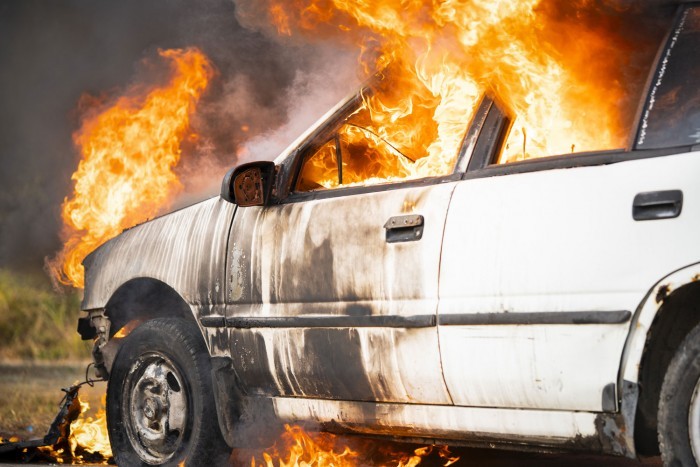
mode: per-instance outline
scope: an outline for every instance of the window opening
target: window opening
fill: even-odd
[[[652,84],[636,143],[637,149],[655,149],[679,146],[689,146],[700,144],[700,90],[698,86],[700,79],[700,61],[697,54],[700,49],[700,8],[686,8],[681,14],[678,24],[669,40],[669,44],[663,54],[655,77]]]
[[[397,98],[400,105],[388,98],[386,91],[378,98],[374,88],[362,93],[358,108],[347,117],[334,129],[325,133],[329,139],[325,144],[304,158],[294,191],[301,192],[353,186],[368,185],[447,175],[453,173],[463,140],[475,109],[470,107],[452,111],[452,120],[444,122],[444,115],[436,116],[428,106],[413,106],[410,96],[403,100]],[[471,103],[476,105],[479,101],[472,98]],[[458,104],[450,103],[456,109]],[[397,106],[389,109],[391,103]]]

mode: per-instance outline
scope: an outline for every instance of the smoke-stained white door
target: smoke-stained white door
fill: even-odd
[[[404,187],[398,186],[315,193],[292,196],[289,202],[263,208],[239,208],[230,233],[227,315],[234,368],[247,392],[260,394],[331,399],[438,404],[451,403],[441,374],[436,321],[440,251],[448,203],[456,182],[429,185],[413,182]]]

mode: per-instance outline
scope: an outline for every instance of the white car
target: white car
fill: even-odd
[[[700,451],[700,6],[684,3],[653,68],[627,147],[498,164],[512,120],[500,104],[485,95],[471,120],[458,155],[443,175],[424,178],[386,177],[380,168],[367,170],[366,160],[378,157],[413,160],[353,119],[363,99],[359,94],[342,103],[274,162],[252,162],[229,172],[220,196],[137,226],[104,244],[85,259],[86,286],[79,329],[84,338],[95,337],[95,362],[109,381],[107,404],[110,438],[119,465],[174,465],[185,459],[216,461],[243,438],[243,427],[269,416],[282,421],[315,422],[330,430],[469,445],[489,444],[593,451],[631,457],[661,451],[665,465],[697,465]]]

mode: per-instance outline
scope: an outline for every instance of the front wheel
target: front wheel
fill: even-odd
[[[663,382],[659,404],[658,425],[659,443],[663,461],[665,466],[674,467],[698,466],[700,458],[700,325],[697,325],[687,336],[677,350],[668,368]]]
[[[177,465],[185,461],[194,465],[222,465],[227,458],[228,450],[219,429],[212,389],[209,355],[196,324],[177,318],[160,318],[145,322],[125,338],[113,364],[107,390],[107,417],[110,440],[117,464],[126,466]]]

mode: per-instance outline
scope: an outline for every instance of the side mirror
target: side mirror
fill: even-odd
[[[242,207],[251,206],[263,206],[268,204],[275,172],[275,166],[273,162],[267,161],[259,161],[240,165],[228,171],[223,179],[221,191],[221,197],[226,201],[237,204]]]

